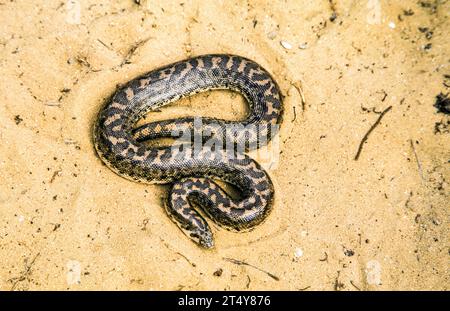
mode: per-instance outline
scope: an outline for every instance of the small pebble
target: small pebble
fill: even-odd
[[[346,249],[345,251],[344,249],[344,254],[349,257],[353,256],[354,255],[354,251],[350,249]]]
[[[289,50],[292,49],[292,46],[289,42],[285,41],[280,41],[280,43],[284,48]]]
[[[80,278],[81,276],[81,265],[79,261],[73,260],[69,260],[66,265],[67,271],[66,275],[66,279],[67,285],[71,285],[80,284],[81,282]]]
[[[301,49],[306,49],[308,47],[307,42],[300,44],[299,47]]]
[[[432,48],[432,44],[430,43],[427,44],[422,46],[423,51],[424,50],[428,50]]]
[[[16,115],[14,118],[15,124],[18,125],[24,120],[19,116],[21,115]]]
[[[268,39],[273,40],[277,35],[278,34],[274,31],[272,31],[267,34]]]
[[[376,260],[369,260],[371,261],[367,262],[365,271],[366,275],[366,280],[369,285],[381,285],[381,280],[382,268],[380,263]]]
[[[213,275],[217,277],[220,277],[222,275],[223,271],[223,270],[224,269],[220,268],[214,272]]]
[[[395,29],[396,25],[395,23],[391,21],[392,22],[389,22],[388,26],[390,27],[388,28]]]
[[[295,252],[294,253],[295,257],[296,257],[298,258],[303,256],[303,252],[301,248],[296,248]]]

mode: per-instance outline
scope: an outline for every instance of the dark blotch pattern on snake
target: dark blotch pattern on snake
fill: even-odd
[[[211,118],[202,118],[200,127],[218,142],[230,141],[237,146],[244,141],[246,151],[258,148],[276,135],[277,124],[281,121],[282,99],[279,88],[268,72],[251,60],[233,55],[204,55],[181,61],[147,73],[121,86],[101,110],[94,126],[94,145],[101,159],[117,174],[128,179],[145,183],[171,183],[171,188],[165,208],[171,218],[186,235],[201,246],[210,248],[214,246],[212,233],[207,223],[196,208],[200,209],[216,223],[230,230],[239,231],[247,230],[262,222],[270,211],[274,196],[273,185],[268,175],[258,163],[236,148],[224,149],[207,147],[202,137],[202,147],[198,150],[193,143],[152,147],[144,142],[157,138],[177,136],[190,131],[195,133],[195,117],[189,117],[153,122],[136,128],[137,121],[150,111],[189,95],[214,89],[226,89],[240,92],[248,102],[249,112],[246,118],[240,121],[230,121]],[[214,180],[221,180],[232,185],[242,193],[238,198],[234,198],[224,191]],[[232,135],[226,131],[233,127]],[[217,103],[217,109],[224,109]]]

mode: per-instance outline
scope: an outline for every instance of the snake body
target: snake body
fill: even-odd
[[[239,56],[209,54],[188,59],[154,70],[132,80],[119,88],[100,111],[94,126],[94,144],[98,154],[104,163],[117,174],[131,180],[146,183],[167,183],[171,184],[165,208],[169,216],[187,236],[202,247],[209,248],[214,246],[213,236],[208,224],[196,208],[200,209],[216,223],[230,230],[241,231],[250,229],[263,221],[271,209],[274,196],[273,185],[268,175],[256,161],[243,152],[263,146],[276,134],[282,111],[282,97],[278,86],[269,73],[255,62]],[[136,122],[150,111],[175,101],[182,97],[214,89],[226,89],[240,92],[248,102],[249,112],[246,118],[240,121],[230,121],[212,118],[202,118],[199,126],[195,117],[189,117],[153,122],[137,127]],[[180,138],[181,143],[164,146],[150,146],[145,142],[162,137]],[[216,183],[215,179],[231,184],[241,191],[239,197],[232,197]],[[200,148],[194,144],[197,129],[202,133]],[[233,147],[219,148],[224,142],[231,143]],[[195,133],[187,138],[181,137],[186,133]],[[217,108],[222,109],[218,103]]]

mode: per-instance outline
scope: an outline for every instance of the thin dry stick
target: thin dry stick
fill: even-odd
[[[302,87],[300,82],[296,82],[294,83],[290,83],[292,84],[299,94],[301,98],[302,110],[303,111],[305,111],[306,102],[303,91]]]
[[[362,148],[364,144],[367,140],[370,134],[376,127],[380,122],[383,117],[392,107],[393,106],[389,106],[383,111],[381,113],[376,121],[371,127],[368,131],[364,136],[361,141],[354,159],[356,161],[358,160],[362,150]]]
[[[237,265],[243,265],[251,267],[256,269],[266,274],[270,277],[277,281],[281,280],[278,277],[274,275],[273,274],[261,269],[262,268],[257,267],[246,262],[231,258],[222,258],[225,260]]]
[[[350,284],[359,291],[361,291],[361,289],[357,286],[354,284],[352,280],[350,280]]]
[[[137,49],[143,45],[152,38],[150,37],[149,37],[142,40],[138,41],[133,45],[131,47],[128,51],[124,58],[119,66],[120,67],[125,66],[123,65],[129,64],[130,60],[135,53]]]
[[[312,287],[310,286],[306,286],[306,287],[298,289],[300,291],[304,291]]]
[[[423,180],[423,176],[422,167],[418,157],[417,153],[415,149],[414,144],[412,139],[410,139],[410,144],[412,149],[415,156],[416,161],[417,163],[419,174],[421,178],[421,180]]]
[[[32,260],[30,264],[29,265],[26,261],[25,264],[25,269],[21,274],[19,277],[12,278],[7,281],[12,281],[12,286],[10,290],[12,291],[15,290],[16,287],[18,283],[26,280],[29,278],[32,272],[32,270],[31,270],[36,260],[40,255],[40,252],[35,255],[35,256]]]

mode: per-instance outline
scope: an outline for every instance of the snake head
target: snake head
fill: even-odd
[[[212,234],[210,231],[206,231],[202,237],[201,236],[199,244],[203,247],[209,249],[214,247],[214,242]]]
[[[214,242],[212,232],[209,230],[205,230],[195,229],[194,231],[190,232],[189,237],[195,242],[199,245],[204,248],[209,249],[214,247]]]

